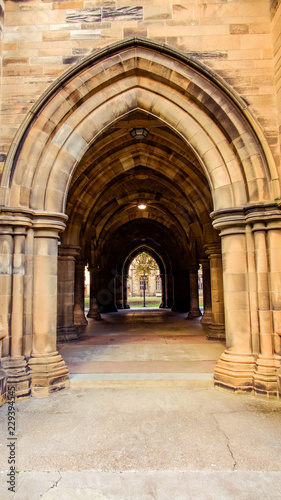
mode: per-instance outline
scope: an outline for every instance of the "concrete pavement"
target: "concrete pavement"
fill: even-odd
[[[159,386],[152,370],[159,362],[163,368],[163,359],[152,359],[156,352],[153,348],[162,344],[155,333],[160,324],[152,320],[146,330],[152,350],[147,350],[142,365],[136,365],[139,372],[124,360],[119,349],[111,350],[120,332],[119,345],[128,345],[130,329],[135,329],[135,337],[131,336],[131,356],[136,355],[140,344],[139,318],[126,329],[124,319],[122,328],[111,316],[100,328],[100,338],[90,335],[91,326],[83,335],[81,347],[85,355],[84,376],[91,375],[88,370],[94,371],[93,348],[95,342],[104,347],[109,347],[98,354],[96,375],[108,373],[111,365],[113,383],[115,374],[128,373],[151,373],[155,386],[132,387],[125,384],[117,388],[82,385],[43,399],[31,398],[16,404],[16,493],[8,492],[7,473],[9,469],[8,405],[0,407],[0,499],[33,500],[41,499],[48,500],[88,499],[99,500],[219,500],[238,499],[248,500],[281,499],[281,402],[247,395],[234,395],[214,389],[210,383],[205,386],[196,385],[196,376],[191,386]],[[178,323],[166,321],[162,330],[168,349],[164,355],[173,375],[175,366],[170,346],[179,347],[180,343],[171,343],[171,330],[186,331],[183,319],[178,318]],[[200,359],[194,359],[198,347],[188,354],[187,335],[183,344],[181,365],[191,363],[184,373],[200,373]],[[206,346],[199,322],[187,327],[193,340],[190,345]],[[105,336],[114,333],[115,340],[105,342]],[[204,369],[204,373],[212,360],[203,359]],[[83,371],[83,362],[80,367],[76,364],[75,372]],[[75,362],[81,363],[77,349]],[[65,350],[70,355],[70,345]]]

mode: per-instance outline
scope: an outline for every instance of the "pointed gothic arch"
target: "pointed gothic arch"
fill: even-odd
[[[91,165],[95,158],[96,146],[107,131],[123,120],[138,112],[148,120],[157,120],[185,145],[193,163],[188,176],[159,160],[161,142],[151,150],[149,168],[160,176],[164,172],[170,190],[175,179],[190,195],[186,204],[192,206],[191,226],[196,234],[205,238],[206,252],[211,259],[220,252],[205,214],[212,212],[213,226],[220,231],[224,264],[223,273],[227,347],[215,370],[215,384],[235,390],[253,390],[273,394],[277,393],[277,370],[280,364],[281,307],[277,285],[281,272],[276,256],[281,246],[280,229],[280,182],[272,155],[260,128],[252,116],[245,102],[220,78],[202,65],[171,48],[147,40],[133,39],[118,43],[86,58],[56,80],[31,109],[15,137],[6,162],[1,182],[1,204],[2,244],[7,248],[10,264],[3,273],[9,298],[5,303],[2,320],[7,335],[3,342],[3,352],[10,375],[19,377],[19,396],[30,393],[30,378],[33,393],[50,392],[67,384],[68,370],[56,350],[56,315],[57,241],[69,218],[76,229],[76,239],[71,240],[69,258],[73,260],[79,247],[83,222],[88,217],[96,201],[87,188],[102,178],[110,180],[134,167],[146,164],[147,147],[132,145],[112,164],[103,162],[92,172]],[[179,228],[184,226],[185,204],[183,200]],[[178,162],[187,162],[181,146]],[[117,200],[110,213],[117,213],[121,204]],[[261,277],[264,271],[268,275],[266,287]],[[12,293],[17,283],[22,293]],[[133,209],[129,207],[127,213],[129,222]],[[83,162],[83,176],[78,169]]]

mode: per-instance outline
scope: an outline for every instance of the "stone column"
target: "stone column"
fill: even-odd
[[[174,282],[173,275],[171,274],[167,274],[165,275],[166,287],[166,307],[171,309],[174,302]]]
[[[281,399],[281,323],[281,260],[280,256],[281,242],[281,219],[277,220],[271,221],[267,224],[268,229],[267,238],[269,261],[270,279],[270,292],[273,315],[273,340],[274,360],[275,366],[277,369],[277,386],[279,398]]]
[[[190,306],[191,306],[188,314],[187,319],[192,319],[198,317],[200,317],[202,314],[199,308],[199,303],[198,282],[198,267],[196,266],[192,266],[189,271],[190,296]]]
[[[172,307],[172,311],[185,312],[189,311],[190,305],[189,282],[188,271],[185,270],[174,273],[174,302]]]
[[[75,287],[74,310],[74,324],[77,326],[84,326],[88,324],[88,322],[85,316],[84,309],[84,301],[85,279],[85,266],[84,261],[76,260],[75,265]]]
[[[232,391],[252,391],[253,385],[253,375],[255,364],[255,358],[252,353],[251,321],[248,288],[247,242],[245,231],[245,221],[243,211],[236,210],[233,214],[218,214],[213,224],[215,228],[221,229],[222,254],[223,260],[223,276],[225,311],[226,350],[222,355],[215,368],[214,373],[214,381],[215,385],[230,389]]]
[[[118,274],[116,274],[115,279],[115,302],[117,309],[123,309],[123,294],[122,279],[122,275]]]
[[[80,250],[76,247],[60,245],[58,251],[58,313],[57,336],[57,342],[66,342],[75,340],[79,340],[79,333],[77,328],[74,323],[74,301],[75,279],[75,258]]]
[[[257,293],[257,275],[256,268],[255,247],[254,234],[252,230],[252,224],[246,224],[246,233],[247,256],[248,278],[249,301],[250,313],[251,328],[252,340],[252,351],[255,357],[258,355],[260,347],[259,330],[258,306]]]
[[[209,325],[212,324],[212,313],[211,290],[210,267],[210,261],[207,259],[202,259],[200,262],[202,266],[203,288],[203,309],[204,307],[203,315],[201,321],[202,325],[203,324]]]
[[[98,273],[99,269],[98,268],[90,267],[89,271],[90,273],[90,307],[89,311],[87,315],[89,318],[93,318],[95,320],[100,320],[102,319],[100,314],[98,310],[97,294],[98,292]]]
[[[167,281],[166,274],[161,274],[160,276],[161,282],[162,296],[162,300],[160,305],[159,308],[167,308]]]
[[[218,243],[214,243],[209,245],[205,246],[205,253],[209,256],[210,262],[211,290],[212,314],[212,323],[208,327],[208,333],[207,338],[214,339],[225,339],[225,329],[224,306],[223,276],[222,265],[221,245]]]
[[[256,367],[254,375],[254,384],[255,392],[262,393],[269,395],[277,395],[276,359],[273,332],[273,320],[272,309],[277,306],[278,300],[280,282],[275,280],[274,274],[281,264],[275,265],[274,258],[276,234],[274,231],[269,231],[268,237],[269,249],[267,246],[267,224],[264,222],[256,222],[253,226],[255,249],[257,280],[257,288],[258,308],[260,339],[260,351],[256,363]],[[272,273],[271,277],[269,273],[268,250],[270,254]],[[274,286],[270,294],[270,277],[272,280],[271,285],[277,285],[277,290]]]
[[[1,226],[0,239],[0,288],[1,298],[0,319],[3,330],[7,334],[3,337],[2,350],[2,356],[7,358],[10,354],[10,339],[11,333],[10,329],[12,301],[12,281],[13,259],[13,245],[12,226]]]
[[[33,333],[32,354],[28,363],[31,376],[31,380],[32,394],[36,396],[46,396],[50,393],[69,387],[69,372],[61,356],[56,350],[57,312],[57,279],[58,257],[58,233],[65,227],[63,222],[59,221],[55,222],[40,220],[35,222],[34,226],[35,230],[34,237],[34,272],[33,276],[34,282],[33,319]]]
[[[123,274],[123,308],[126,309],[130,309],[130,307],[128,303],[127,294],[127,284],[128,276],[127,274]]]
[[[0,322],[0,408],[6,401],[6,373],[2,368],[1,364],[2,352],[2,342],[3,340],[7,335]]]
[[[23,354],[24,315],[24,286],[25,264],[25,247],[26,227],[24,226],[15,226],[13,229],[13,256],[11,260],[12,267],[11,286],[12,293],[11,300],[10,335],[10,342],[9,351],[7,350],[7,356],[2,359],[2,366],[7,375],[7,385],[15,387],[15,397],[19,400],[30,396],[30,376],[28,373],[26,360]]]

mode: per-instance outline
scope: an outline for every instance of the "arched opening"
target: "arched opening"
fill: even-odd
[[[69,340],[77,338],[74,312],[81,308],[84,286],[83,269],[87,263],[90,271],[90,317],[118,310],[118,290],[124,291],[130,256],[146,246],[161,257],[167,278],[167,297],[173,310],[187,312],[190,318],[199,316],[198,293],[198,267],[202,266],[204,295],[207,305],[210,337],[221,338],[226,334],[227,347],[215,370],[215,384],[235,390],[253,390],[276,394],[280,344],[279,294],[271,294],[270,286],[279,278],[279,267],[274,257],[280,241],[279,180],[272,156],[259,128],[242,100],[216,76],[201,65],[173,50],[148,41],[134,39],[120,43],[85,59],[51,86],[27,117],[15,140],[7,159],[1,185],[3,240],[11,264],[4,273],[10,293],[3,312],[3,322],[7,335],[3,342],[3,356],[17,360],[8,366],[11,373],[18,373],[19,359],[25,384],[19,384],[19,396],[29,391],[30,377],[33,393],[50,391],[65,386],[68,378],[67,368],[56,350],[56,336]],[[265,267],[272,274],[266,293],[272,308],[269,315],[264,314],[262,299],[263,284],[258,277]],[[59,283],[59,313],[57,318],[57,278]],[[21,294],[11,293],[20,281]],[[17,273],[20,260],[23,272]]]
[[[165,299],[163,296],[161,272],[159,267],[155,259],[149,253],[142,251],[137,254],[131,262],[128,273],[127,290],[127,301],[130,308],[147,307],[159,307]]]

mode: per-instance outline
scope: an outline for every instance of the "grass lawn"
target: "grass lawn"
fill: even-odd
[[[159,307],[161,303],[161,297],[146,297],[145,300],[146,307]],[[128,303],[130,306],[131,307],[143,307],[143,297],[129,297],[128,299]]]

